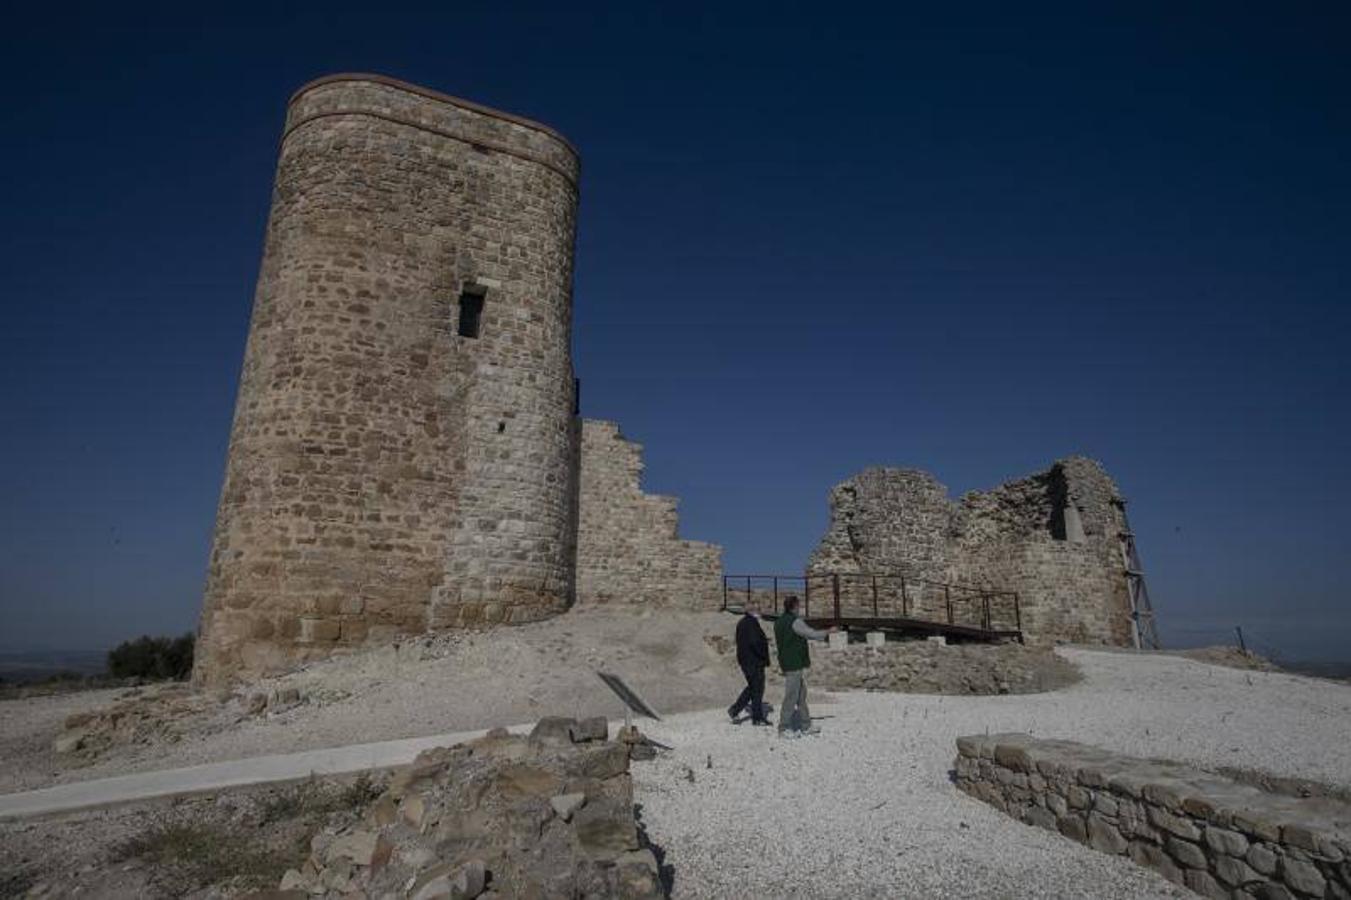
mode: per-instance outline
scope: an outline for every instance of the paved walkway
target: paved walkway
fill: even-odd
[[[399,766],[412,761],[421,750],[463,742],[484,735],[484,729],[292,753],[265,756],[65,784],[22,793],[0,795],[0,819],[13,819],[235,787],[301,779],[314,775],[335,775]],[[511,727],[512,732],[528,730],[529,725]]]

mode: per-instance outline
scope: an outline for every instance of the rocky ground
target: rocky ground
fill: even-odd
[[[536,897],[577,897],[652,900],[666,895],[658,861],[635,817],[628,756],[642,746],[609,737],[605,719],[545,718],[527,738],[501,730],[466,744],[426,751],[412,763],[379,780],[313,781],[274,789],[230,792],[181,802],[78,814],[48,821],[6,825],[0,832],[0,895],[39,898],[86,895],[96,897],[411,897],[423,900]]]
[[[1235,670],[1159,654],[1140,655],[1071,649],[1060,651],[1084,673],[1083,681],[1052,693],[987,697],[847,693],[812,703],[823,733],[795,740],[774,738],[773,730],[731,725],[722,711],[687,713],[644,726],[654,738],[675,746],[673,752],[632,770],[644,821],[674,872],[673,897],[1140,897],[1191,896],[1152,872],[1019,822],[955,790],[951,780],[957,735],[1015,731],[1076,740],[1141,757],[1175,759],[1205,768],[1238,767],[1351,788],[1351,688],[1338,683],[1277,673]]]
[[[618,673],[661,712],[673,712],[728,705],[743,686],[731,639],[737,619],[727,613],[652,612],[607,608],[577,610],[550,621],[478,633],[446,633],[311,664],[288,675],[230,689],[198,691],[185,684],[167,684],[9,700],[0,704],[0,794],[51,784],[260,755],[530,722],[547,713],[619,716],[623,708],[596,676],[597,669]],[[1073,678],[1072,666],[1049,653],[1013,645],[936,648],[927,642],[908,642],[876,652],[856,644],[842,654],[877,657],[879,677],[859,675],[823,647],[815,652],[823,686],[943,693],[992,693],[1050,689]],[[781,681],[771,667],[768,691],[780,690]]]
[[[552,897],[625,898],[644,900],[665,896],[659,865],[635,818],[629,756],[635,744],[609,738],[605,719],[542,718],[528,738],[498,731],[464,745],[428,751],[394,774],[387,789],[353,826],[325,828],[312,838],[310,855],[301,867],[283,873],[280,888],[333,898],[358,894],[371,897],[409,897],[422,900]]]
[[[45,819],[0,823],[0,897],[90,897],[135,900],[142,898],[217,898],[277,887],[286,870],[304,865],[313,833],[351,823],[382,789],[387,774],[372,778],[324,779],[91,811]]]
[[[731,618],[712,617],[706,635],[686,627],[690,643],[624,660],[655,704],[668,673],[702,660],[689,681],[705,690],[704,710],[671,715],[643,729],[674,749],[631,767],[637,810],[675,897],[958,897],[1178,897],[1175,887],[1144,869],[1012,820],[955,790],[950,777],[958,734],[1020,732],[1078,740],[1145,758],[1175,759],[1205,768],[1253,772],[1340,792],[1351,788],[1351,689],[1342,684],[1273,672],[1236,670],[1168,655],[1063,649],[1059,652],[1083,673],[1083,680],[1050,693],[990,696],[858,692],[830,694],[814,685],[811,696],[821,735],[779,740],[772,730],[732,724],[720,707],[736,683],[724,648]],[[373,807],[345,801],[312,819],[263,816],[273,792],[234,792],[152,809],[135,808],[0,825],[0,851],[81,874],[100,896],[150,896],[244,889],[260,881],[254,875],[318,877],[329,867],[328,851],[307,843],[315,833],[348,834]],[[298,710],[345,716],[358,741],[372,736],[360,718],[369,710],[377,723],[390,720],[366,702],[311,704],[299,679],[319,677],[312,668],[270,685],[262,712],[243,720],[244,730],[276,735]],[[166,870],[155,860],[203,858],[200,833],[169,830],[168,826],[208,824],[220,817],[241,825],[259,844],[221,843],[222,853],[206,853],[200,868]],[[453,651],[431,645],[418,665],[402,670],[419,692],[454,683]],[[387,672],[390,663],[371,659],[329,663],[348,685],[358,685],[361,672]],[[236,865],[251,881],[202,886],[210,866]],[[0,859],[0,872],[27,872],[10,855]],[[300,705],[287,708],[282,690],[301,690]],[[259,847],[285,849],[286,859],[259,853]],[[249,693],[230,700],[246,716]],[[600,647],[609,666],[618,661],[618,650]],[[516,702],[510,688],[497,691],[506,706]],[[198,740],[190,735],[166,747],[179,748]],[[567,790],[548,783],[550,800]],[[112,855],[107,848],[129,846],[133,852]],[[631,631],[622,647],[638,652]],[[511,709],[496,721],[519,721]],[[576,618],[558,623],[580,632]],[[305,808],[288,800],[280,809]]]
[[[732,630],[736,619],[724,613],[648,612],[608,609],[574,611],[555,620],[479,633],[446,633],[311,664],[287,675],[228,690],[194,691],[182,684],[12,700],[0,703],[0,793],[31,789],[49,784],[260,755],[530,722],[552,712],[580,717],[622,714],[622,706],[594,674],[601,669],[621,675],[661,711],[680,711],[728,702],[740,689],[740,675],[715,644]]]

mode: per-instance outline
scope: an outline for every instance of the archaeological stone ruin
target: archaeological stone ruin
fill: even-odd
[[[831,490],[829,529],[809,559],[807,573],[898,573],[909,580],[907,597],[923,614],[942,615],[944,586],[964,585],[1017,593],[1021,630],[1029,642],[1066,641],[1122,645],[1131,643],[1131,605],[1120,539],[1126,528],[1121,497],[1116,485],[1097,462],[1080,456],[1056,461],[1048,470],[984,491],[972,491],[955,501],[931,474],[913,469],[871,467]]]
[[[1283,795],[1174,762],[1137,759],[1071,741],[1041,739],[1017,733],[959,737],[954,776],[958,788],[1027,824],[1058,833],[1105,853],[1124,856],[1207,898],[1351,897],[1351,806],[1334,798]]]
[[[587,420],[582,422],[580,517],[577,558],[577,599],[580,604],[631,603],[710,610],[720,605],[721,548],[713,544],[679,539],[676,498],[644,494],[639,486],[643,466],[640,446],[624,438],[616,423]]]
[[[303,86],[289,101],[207,575],[194,676],[200,684],[277,670],[342,650],[425,632],[535,622],[579,604],[715,610],[724,602],[721,547],[680,537],[675,499],[641,491],[642,451],[613,422],[582,420],[572,356],[572,283],[578,192],[579,153],[561,134],[539,123],[381,76],[336,74]],[[933,476],[912,469],[869,469],[832,491],[830,528],[807,565],[808,578],[877,573],[909,579],[906,611],[929,618],[957,615],[1007,619],[1015,593],[1020,606],[1001,627],[1033,641],[1128,642],[1131,607],[1118,538],[1125,525],[1116,486],[1096,462],[1071,457],[1038,474],[953,502]]]
[[[684,604],[715,603],[721,571],[720,549],[677,540],[673,504],[636,490],[636,448],[623,445],[612,425],[580,421],[571,352],[573,258],[579,157],[567,139],[539,123],[379,76],[338,74],[305,85],[289,101],[210,559],[195,673],[199,682],[273,669],[342,648],[435,629],[534,621],[561,612],[575,602],[659,602],[676,591]],[[619,521],[586,510],[597,503],[631,525],[626,546],[642,558],[604,560],[599,550]]]

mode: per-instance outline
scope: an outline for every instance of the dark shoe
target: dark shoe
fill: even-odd
[[[729,707],[727,710],[729,717],[734,723],[737,721],[738,713],[735,709],[735,707]]]

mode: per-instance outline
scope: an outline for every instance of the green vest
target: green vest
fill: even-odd
[[[774,627],[777,655],[781,670],[786,673],[800,670],[811,667],[807,640],[793,630],[793,623],[798,618],[795,614],[785,613],[777,618]]]

